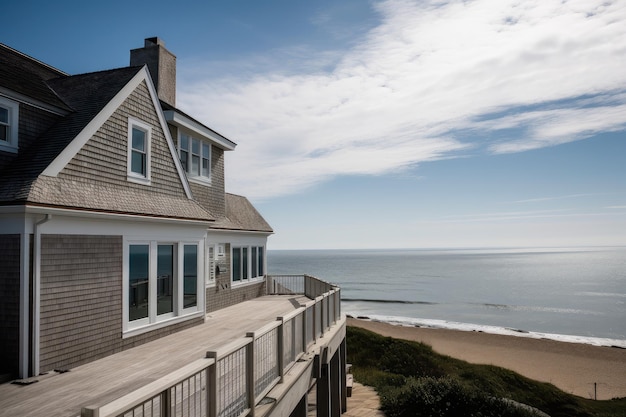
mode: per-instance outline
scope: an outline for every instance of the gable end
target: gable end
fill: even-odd
[[[163,133],[166,142],[169,155],[173,162],[178,176],[185,192],[186,198],[192,199],[192,194],[187,179],[183,171],[179,160],[154,88],[146,67],[143,67],[104,107],[82,130],[71,142],[47,167],[41,175],[52,177],[56,177],[81,150],[87,143],[102,127],[129,97],[143,84],[148,93],[147,95],[156,116],[156,121]],[[122,131],[127,133],[127,125]]]

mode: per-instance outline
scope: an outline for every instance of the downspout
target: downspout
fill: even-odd
[[[29,378],[29,372],[30,324],[29,320],[30,314],[30,286],[31,260],[30,254],[31,248],[30,241],[30,234],[25,229],[21,236],[20,260],[21,264],[20,269],[20,275],[21,279],[20,286],[20,306],[19,349],[19,363],[18,374],[19,378],[24,379]]]
[[[33,349],[32,353],[33,373],[34,376],[39,375],[39,367],[40,354],[39,350],[40,344],[40,314],[41,260],[41,232],[40,227],[51,220],[51,214],[46,214],[44,218],[34,224],[34,234],[33,257],[34,262],[33,275]]]

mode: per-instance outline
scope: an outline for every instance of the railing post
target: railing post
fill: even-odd
[[[169,417],[172,415],[171,410],[171,387],[161,393],[160,399],[161,409],[161,413],[160,415],[164,417]]]
[[[302,315],[302,351],[305,352],[307,351],[307,309],[305,306],[305,308]]]
[[[211,358],[214,359],[214,363],[207,367],[207,392],[206,396],[207,408],[207,413],[208,417],[217,417],[218,413],[217,389],[218,385],[217,380],[217,374],[218,360],[216,352],[207,352],[207,358]]]
[[[317,324],[318,318],[317,320],[318,313],[317,315],[318,304],[319,303],[315,302],[312,307],[313,319],[313,342],[317,344],[318,335]]]
[[[297,328],[296,321],[296,317],[295,317],[290,320],[291,326],[291,335],[292,333],[291,341],[291,345],[292,357],[290,358],[290,362],[296,360],[296,358],[300,352],[296,352],[296,336],[297,338],[296,332]]]
[[[324,296],[324,305],[325,321],[324,319],[325,330],[326,330],[330,328],[330,299],[327,295],[325,298]]]
[[[277,335],[278,340],[277,344],[278,350],[277,348],[278,354],[277,361],[278,369],[279,383],[283,383],[284,369],[284,320],[281,316],[277,318],[281,323],[278,328]]]
[[[100,415],[98,408],[84,407],[81,410],[81,417],[99,417],[99,413]]]
[[[254,332],[249,332],[246,336],[252,338],[252,341],[246,345],[246,374],[247,396],[248,403],[250,410],[249,416],[254,417],[255,411],[255,358],[254,354],[255,336]]]
[[[326,325],[325,314],[326,310],[325,306],[326,304],[325,300],[326,301],[325,297],[322,296],[319,302],[320,306],[320,331],[323,337],[326,329]]]

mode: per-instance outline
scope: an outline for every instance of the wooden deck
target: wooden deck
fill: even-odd
[[[38,382],[24,386],[7,383],[0,385],[0,417],[26,416],[69,417],[80,416],[81,407],[110,401],[150,383],[198,359],[204,358],[208,350],[215,350],[232,341],[245,336],[247,332],[254,331],[299,307],[299,303],[308,300],[302,296],[265,296],[235,305],[209,314],[204,324],[171,335],[75,368],[66,373],[59,374],[54,372],[38,378]]]

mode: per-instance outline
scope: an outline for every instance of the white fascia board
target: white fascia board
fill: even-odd
[[[230,235],[231,237],[236,239],[243,238],[253,238],[266,239],[275,233],[272,232],[246,231],[240,230],[216,229],[209,227],[207,231],[209,235],[215,234],[221,236],[226,236]]]
[[[166,139],[167,144],[178,174],[188,199],[193,199],[193,196],[186,173],[184,171],[175,145],[170,133],[162,107],[161,107],[156,89],[149,74],[147,66],[145,64],[141,71],[143,72],[145,77],[153,104],[158,116],[160,124]]]
[[[216,228],[212,226],[209,230],[210,232],[225,233],[248,234],[256,234],[260,235],[269,236],[275,234],[275,232],[262,231],[258,230],[233,229],[223,228]]]
[[[154,108],[158,116],[160,125],[165,136],[172,158],[177,170],[178,175],[185,191],[187,198],[192,199],[192,193],[186,175],[183,171],[161,107],[158,98],[156,91],[146,66],[144,66],[85,127],[72,141],[52,162],[43,172],[42,175],[56,177],[58,174],[83,147],[87,142],[97,131],[112,115],[142,82],[145,81],[149,91]]]
[[[177,126],[188,130],[212,142],[217,146],[225,150],[230,151],[235,149],[236,144],[223,136],[192,119],[174,110],[168,110],[164,112],[164,114],[167,121]]]
[[[36,206],[25,206],[24,214],[45,214],[62,215],[70,217],[79,218],[104,219],[128,221],[145,223],[150,222],[166,223],[182,225],[183,224],[193,226],[201,226],[207,228],[211,226],[212,222],[208,221],[183,219],[149,216],[125,214],[100,212],[84,210],[76,210],[59,208]]]

